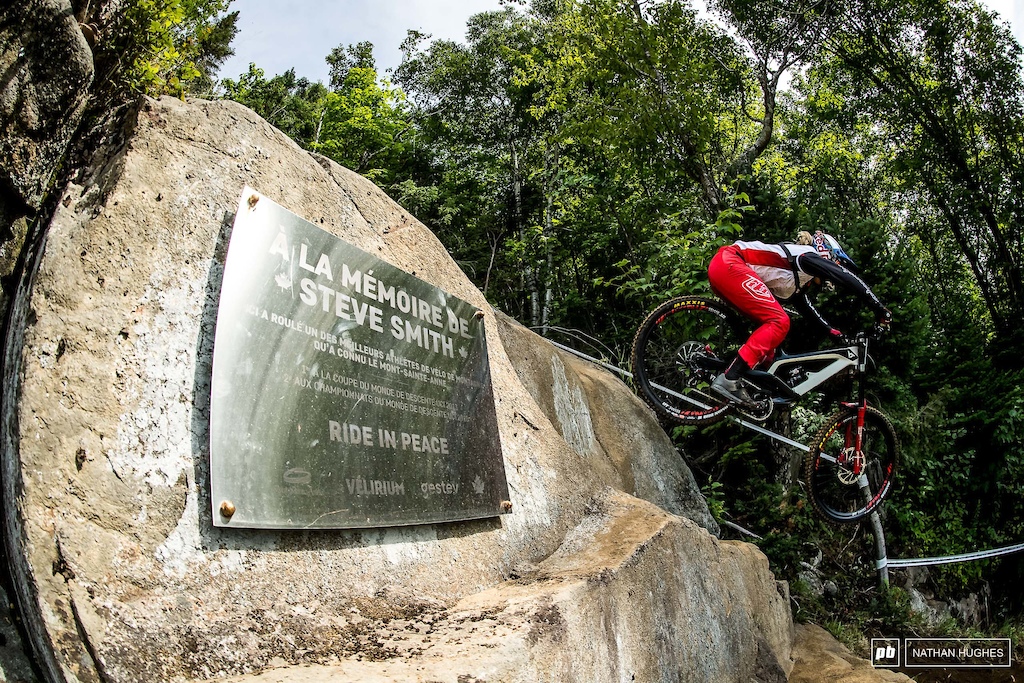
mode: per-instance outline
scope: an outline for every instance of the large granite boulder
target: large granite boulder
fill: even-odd
[[[558,352],[532,332],[499,314],[497,320],[502,342],[519,379],[546,418],[573,451],[585,458],[591,467],[600,472],[603,479],[621,490],[655,503],[667,511],[690,518],[717,536],[719,529],[689,469],[680,465],[680,456],[669,439],[652,426],[650,410],[630,392],[624,392],[622,383],[608,372],[589,362],[567,354]]]
[[[238,103],[145,99],[121,133],[67,186],[53,218],[33,288],[19,293],[5,366],[4,463],[5,513],[24,611],[49,675],[71,681],[180,681],[255,675],[272,668],[275,676],[304,676],[316,665],[329,680],[414,680],[409,671],[434,672],[422,680],[461,681],[555,680],[782,681],[790,665],[792,626],[785,591],[778,588],[763,555],[750,545],[720,542],[692,477],[654,418],[620,381],[563,353],[492,310],[430,232],[363,177],[308,153]],[[240,192],[245,184],[353,244],[483,309],[499,429],[513,512],[483,521],[349,531],[274,531],[214,528],[210,516],[208,445],[212,342],[225,250]]]
[[[64,159],[86,107],[94,74],[92,53],[67,0],[14,0],[0,10],[0,161],[0,313],[5,313],[8,305],[8,291],[29,233],[29,216],[39,209]]]
[[[78,24],[69,0],[31,0],[11,2],[0,14],[0,116],[0,183],[4,202],[20,202],[34,209],[38,208],[48,185],[52,180],[85,110],[93,77],[92,52]]]
[[[793,652],[794,666],[791,672],[790,683],[909,683],[914,680],[902,673],[881,668],[874,668],[870,661],[852,654],[849,649],[837,641],[826,631],[820,627],[812,624],[797,625]]]
[[[598,496],[579,525],[552,556],[518,578],[465,598],[444,611],[429,610],[377,626],[378,644],[389,656],[348,661],[343,664],[275,670],[259,677],[238,677],[233,681],[427,681],[533,683],[539,681],[785,681],[788,663],[777,658],[790,650],[792,623],[777,607],[783,600],[760,552],[752,545],[733,542],[719,543],[689,520],[670,515],[648,503],[609,489]]]

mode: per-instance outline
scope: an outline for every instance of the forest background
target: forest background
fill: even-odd
[[[301,145],[369,177],[430,228],[495,307],[542,333],[624,367],[635,329],[648,309],[672,295],[708,292],[706,265],[717,247],[736,239],[793,240],[799,230],[823,230],[839,238],[866,280],[895,314],[892,333],[879,350],[870,398],[892,417],[904,448],[898,484],[882,514],[891,557],[946,555],[1024,541],[1024,277],[1021,270],[1024,211],[1024,77],[1021,48],[1004,22],[971,0],[711,0],[712,21],[685,0],[525,0],[470,17],[464,42],[435,39],[410,30],[397,68],[380,74],[369,41],[337,46],[327,56],[329,83],[313,82],[292,70],[271,76],[254,64],[236,78],[215,78],[239,28],[229,0],[137,0],[97,60],[101,83],[93,113],[117,106],[139,92],[229,98],[250,107]],[[818,621],[854,645],[868,635],[1007,632],[1021,643],[1023,557],[935,567],[925,575],[894,575],[892,590],[878,590],[870,536],[857,527],[831,527],[813,515],[787,462],[792,455],[731,426],[707,431],[671,430],[718,518],[755,530],[777,576],[792,581],[796,618]],[[825,398],[772,418],[771,426],[804,441],[827,415]],[[921,592],[955,604],[971,597],[981,607],[927,620],[910,605]],[[849,332],[868,322],[851,303],[834,296],[818,303]],[[796,322],[789,349],[824,343],[813,328]]]

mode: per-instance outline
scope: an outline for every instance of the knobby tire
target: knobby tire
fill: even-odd
[[[810,498],[817,511],[831,521],[838,523],[851,523],[859,521],[879,507],[892,488],[899,454],[899,441],[890,421],[881,411],[871,407],[866,409],[863,439],[864,469],[868,482],[868,491],[864,492],[854,479],[851,470],[841,464],[827,459],[839,457],[844,449],[849,449],[856,431],[857,407],[844,407],[827,421],[815,436],[805,462],[806,478]]]
[[[710,381],[734,355],[744,340],[731,323],[732,312],[723,304],[711,298],[688,296],[669,300],[652,311],[640,326],[633,340],[632,355],[633,380],[640,396],[660,416],[669,421],[687,425],[707,425],[721,420],[733,410],[729,403],[709,392]]]

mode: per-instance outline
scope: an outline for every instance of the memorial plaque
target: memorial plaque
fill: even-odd
[[[210,455],[213,522],[218,526],[269,528],[357,528],[462,520],[500,515],[508,495],[487,358],[484,323],[475,307],[335,237],[245,187],[231,234],[218,313],[213,366]]]

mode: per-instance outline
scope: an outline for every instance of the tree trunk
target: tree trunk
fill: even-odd
[[[509,144],[511,163],[511,180],[513,199],[512,211],[515,228],[522,244],[526,245],[527,240],[526,227],[523,217],[522,200],[522,181],[519,154],[514,141],[510,139]],[[537,274],[536,269],[529,259],[529,248],[526,255],[523,271],[523,288],[528,294],[530,301],[530,319],[532,327],[536,327],[540,320],[540,300],[537,283]]]
[[[784,493],[788,494],[800,479],[800,472],[804,454],[799,450],[771,438],[769,448],[775,467],[775,481],[782,486]],[[784,436],[790,437],[792,428],[791,413],[788,411],[774,415],[772,430]]]

